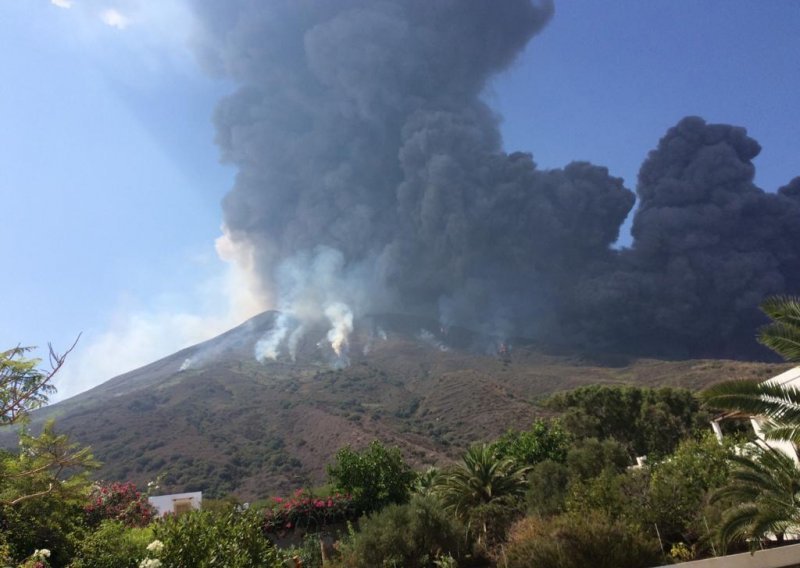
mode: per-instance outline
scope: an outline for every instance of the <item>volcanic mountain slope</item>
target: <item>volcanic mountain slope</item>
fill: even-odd
[[[68,432],[77,442],[90,445],[104,465],[97,477],[144,483],[162,473],[162,488],[168,491],[202,490],[210,497],[232,493],[249,500],[322,482],[325,466],[337,449],[347,444],[362,446],[374,439],[402,448],[408,460],[418,467],[450,461],[472,442],[491,439],[509,428],[526,428],[535,416],[545,414],[536,401],[551,393],[587,384],[616,383],[697,388],[717,380],[741,377],[767,378],[784,368],[780,365],[709,360],[677,361],[637,360],[604,365],[572,357],[546,355],[519,341],[502,345],[461,330],[443,331],[433,322],[411,317],[383,316],[357,321],[350,343],[349,364],[336,357],[326,341],[324,329],[310,330],[298,344],[296,361],[284,356],[258,363],[254,356],[255,343],[275,325],[276,312],[267,312],[218,337],[112,379],[94,389],[35,413],[34,424],[55,416],[59,430]]]

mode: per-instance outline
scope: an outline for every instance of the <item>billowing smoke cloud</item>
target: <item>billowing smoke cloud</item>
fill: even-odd
[[[639,202],[630,250],[611,249],[636,198],[604,168],[579,161],[557,170],[539,170],[529,154],[503,152],[497,117],[480,97],[489,80],[507,66],[554,13],[551,2],[476,0],[308,0],[267,2],[194,0],[200,24],[195,45],[201,61],[211,71],[237,81],[239,89],[220,103],[215,118],[222,157],[238,166],[237,182],[224,201],[224,225],[229,246],[249,251],[252,273],[284,314],[272,334],[261,340],[258,357],[277,357],[283,348],[290,353],[309,323],[329,322],[331,348],[344,351],[353,316],[388,310],[439,315],[444,326],[462,325],[496,338],[523,335],[566,346],[678,354],[689,353],[745,355],[739,348],[751,345],[758,301],[766,294],[798,287],[798,223],[800,183],[796,180],[773,195],[754,187],[752,160],[760,148],[740,129],[689,118],[670,131],[643,165],[638,186]]]
[[[586,280],[576,290],[576,309],[591,326],[592,336],[603,338],[606,343],[631,344],[646,352],[682,355],[705,353],[735,357],[755,353],[754,330],[763,321],[756,307],[766,295],[786,291],[796,293],[800,288],[800,178],[775,193],[767,193],[753,184],[754,168],[752,162],[761,148],[742,128],[719,124],[709,125],[699,118],[690,116],[671,128],[640,169],[638,188],[639,206],[633,226],[634,245],[597,276]]]

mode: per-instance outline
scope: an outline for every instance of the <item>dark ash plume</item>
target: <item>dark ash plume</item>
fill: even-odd
[[[596,277],[584,281],[577,290],[575,314],[590,322],[591,335],[618,346],[630,344],[647,353],[686,356],[696,354],[742,357],[760,353],[753,339],[756,328],[763,320],[756,307],[766,295],[784,291],[796,291],[800,285],[800,199],[797,179],[775,194],[766,193],[752,183],[755,170],[752,162],[761,148],[742,128],[719,124],[711,125],[696,117],[688,117],[668,132],[644,163],[639,174],[638,188],[639,206],[633,224],[634,245]]]
[[[222,156],[240,169],[235,185],[224,201],[224,222],[229,239],[255,250],[258,275],[294,327],[264,341],[271,355],[308,320],[330,321],[331,329],[348,330],[346,316],[389,310],[438,314],[444,325],[463,325],[493,337],[528,336],[565,346],[672,354],[744,354],[741,345],[750,349],[757,303],[765,294],[798,288],[800,180],[771,195],[754,186],[752,160],[760,148],[742,129],[687,118],[669,132],[641,168],[633,247],[622,252],[611,249],[635,196],[604,168],[580,162],[555,170],[538,170],[530,154],[503,152],[497,117],[480,97],[490,78],[506,68],[553,14],[552,3],[526,0],[362,0],[228,1],[194,0],[202,29],[196,40],[200,59],[210,71],[233,78],[240,88],[220,103],[215,118]]]

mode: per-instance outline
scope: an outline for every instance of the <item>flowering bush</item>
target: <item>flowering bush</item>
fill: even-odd
[[[278,497],[273,498],[274,503],[272,508],[264,510],[264,530],[268,533],[275,533],[296,528],[307,529],[320,529],[330,524],[353,519],[357,516],[357,510],[351,495],[336,494],[328,497],[314,497],[303,489],[298,489],[291,498],[285,499]]]
[[[147,496],[138,491],[133,483],[124,483],[114,482],[109,484],[98,483],[93,486],[89,499],[89,503],[84,507],[90,524],[97,525],[103,520],[117,520],[129,527],[142,527],[148,525],[156,515],[156,509],[149,504]]]

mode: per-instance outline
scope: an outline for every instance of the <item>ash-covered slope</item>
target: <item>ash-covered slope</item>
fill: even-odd
[[[350,339],[347,360],[336,356],[326,338],[326,329],[310,329],[297,344],[295,361],[283,353],[276,360],[256,361],[255,344],[272,330],[278,314],[269,311],[220,336],[113,379],[96,388],[34,414],[35,423],[55,415],[59,429],[70,433],[76,441],[92,446],[97,457],[105,463],[97,477],[143,483],[163,473],[162,487],[167,491],[204,490],[209,497],[233,493],[248,500],[323,481],[325,465],[338,448],[346,444],[363,445],[376,438],[402,448],[407,458],[418,466],[444,462],[457,456],[470,442],[494,437],[510,427],[523,428],[541,411],[535,401],[552,392],[591,383],[623,382],[697,387],[722,378],[769,377],[779,366],[728,361],[680,361],[638,360],[608,367],[584,360],[543,354],[521,341],[503,345],[464,330],[441,330],[431,321],[405,316],[376,316],[356,321]]]

